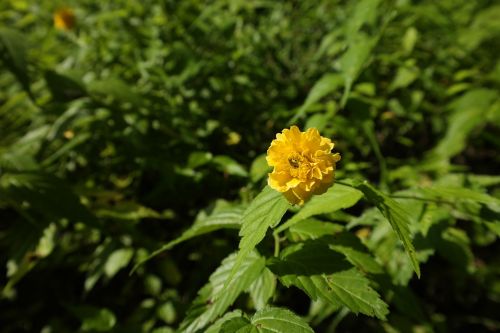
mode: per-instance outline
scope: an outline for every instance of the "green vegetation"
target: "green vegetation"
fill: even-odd
[[[101,0],[59,1],[1,0],[0,5],[0,324],[2,332],[154,332],[240,332],[490,332],[500,330],[500,65],[500,3],[490,0],[365,0],[347,1],[185,0]],[[335,186],[300,207],[289,205],[281,194],[267,187],[266,151],[276,134],[295,124],[303,130],[315,126],[324,137],[332,138],[342,159],[337,165]],[[64,6],[76,19],[54,25],[53,15]]]

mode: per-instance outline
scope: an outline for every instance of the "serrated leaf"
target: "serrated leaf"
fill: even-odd
[[[374,258],[374,257],[369,254],[367,249],[361,242],[359,238],[348,232],[344,232],[333,235],[330,248],[339,253],[343,254],[349,262],[356,266],[360,271],[375,274],[379,274],[383,273],[383,269]]]
[[[264,268],[260,275],[252,284],[248,290],[254,304],[255,309],[260,310],[266,306],[269,300],[274,294],[276,287],[276,277],[268,268]]]
[[[402,242],[405,249],[411,261],[414,270],[418,277],[420,277],[420,270],[414,247],[412,243],[409,227],[409,223],[410,219],[409,214],[399,203],[376,189],[367,182],[363,182],[355,185],[355,187],[363,192],[366,199],[376,206],[388,221]]]
[[[221,333],[314,333],[311,327],[301,318],[289,310],[275,307],[268,307],[256,312],[250,320],[243,317],[233,319],[225,323],[221,328]]]
[[[449,187],[433,186],[419,189],[419,191],[428,197],[439,198],[443,198],[447,200],[458,201],[472,201],[480,203],[487,204],[500,205],[500,200],[485,193],[479,192],[468,188],[460,187]]]
[[[294,242],[303,241],[311,239],[315,239],[319,238],[323,236],[332,235],[336,233],[340,232],[345,229],[343,226],[333,223],[324,222],[317,220],[313,218],[309,218],[299,222],[288,229],[289,238]]]
[[[241,264],[252,251],[263,239],[269,227],[272,227],[279,223],[282,217],[288,209],[289,204],[282,194],[266,186],[256,198],[251,203],[244,213],[242,219],[242,224],[239,235],[241,236],[236,262],[228,279],[227,283],[230,283],[233,276],[239,268]]]
[[[363,194],[355,188],[337,183],[333,186],[329,188],[327,192],[319,196],[315,196],[300,209],[298,213],[282,225],[276,229],[276,233],[283,231],[292,226],[300,221],[312,216],[322,214],[331,213],[341,209],[347,208],[352,206],[358,202],[362,198]]]
[[[258,329],[254,326],[251,323],[247,318],[243,317],[238,317],[230,320],[223,324],[221,327],[220,333],[259,333]]]
[[[231,255],[224,259],[220,267],[210,276],[209,281],[199,292],[188,311],[186,317],[180,325],[179,332],[184,332],[188,333],[195,332],[203,328],[225,312],[229,306],[233,304],[237,297],[255,281],[265,267],[265,259],[252,250],[243,258],[238,269],[234,274],[234,278],[227,283],[229,276],[232,272],[238,258],[236,253]]]
[[[234,318],[240,318],[244,315],[243,314],[241,310],[235,310],[225,314],[211,325],[211,326],[206,329],[204,333],[221,333],[221,328],[224,323]]]
[[[209,216],[200,220],[198,220],[178,238],[164,245],[155,251],[145,259],[140,261],[134,268],[133,271],[139,266],[161,253],[161,252],[166,251],[187,240],[221,229],[238,229],[241,225],[244,209],[240,207],[230,207],[218,210]]]
[[[329,248],[329,244],[334,244],[331,238],[323,238],[293,245],[284,250],[280,259],[271,259],[268,264],[271,270],[279,276],[281,281],[287,286],[294,285],[306,292],[312,300],[323,299],[335,306],[344,305],[355,313],[362,313],[384,319],[388,312],[387,306],[380,298],[377,292],[370,287],[368,280],[341,255]]]
[[[257,312],[252,318],[251,322],[258,328],[260,332],[267,333],[277,332],[284,333],[315,333],[304,320],[289,310],[278,308],[270,307]]]

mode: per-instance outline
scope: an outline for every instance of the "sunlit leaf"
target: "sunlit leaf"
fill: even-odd
[[[242,237],[239,244],[239,250],[237,254],[236,262],[226,283],[229,284],[239,268],[241,264],[252,251],[264,238],[269,227],[272,227],[279,223],[282,217],[288,209],[289,204],[282,194],[266,186],[256,198],[251,203],[244,213],[242,219],[242,224],[239,235]]]
[[[265,307],[274,294],[276,290],[276,278],[274,274],[266,267],[261,273],[259,277],[253,282],[249,289],[249,292],[254,304],[255,309],[259,310]]]
[[[188,311],[186,317],[180,325],[179,332],[195,332],[203,328],[225,312],[228,307],[235,301],[239,294],[248,288],[259,276],[265,266],[265,260],[256,253],[251,251],[241,261],[238,270],[234,273],[234,277],[229,281],[228,279],[235,266],[236,262],[238,258],[237,254],[233,254],[226,258],[218,269],[210,276],[209,281],[199,292]]]
[[[329,244],[335,244],[329,237],[293,245],[285,249],[279,259],[274,259],[269,262],[270,269],[279,276],[281,281],[287,286],[294,285],[306,292],[312,300],[321,298],[331,303],[335,306],[344,305],[355,313],[360,313],[384,319],[388,312],[387,306],[380,298],[377,292],[370,287],[368,279],[349,263],[345,259],[342,255],[329,248]]]
[[[357,203],[363,196],[362,192],[352,187],[340,184],[336,184],[329,188],[327,192],[321,195],[315,196],[301,208],[297,214],[276,229],[276,232],[280,232],[309,217],[316,215],[330,213],[334,212],[338,210],[350,207]]]
[[[312,333],[314,332],[304,320],[290,311],[282,308],[268,307],[256,312],[250,320],[244,317],[234,318],[223,324],[220,333]]]
[[[364,193],[366,199],[376,206],[379,210],[389,222],[392,228],[401,240],[406,251],[411,260],[414,270],[419,278],[420,276],[420,267],[415,253],[415,249],[412,243],[409,226],[410,217],[408,212],[403,209],[398,203],[366,182],[356,184],[356,188],[360,190]]]
[[[325,222],[320,221],[313,218],[308,218],[295,224],[288,229],[288,232],[291,240],[296,241],[304,241],[304,240],[321,238],[322,236],[333,235],[344,230],[344,227],[338,224]]]

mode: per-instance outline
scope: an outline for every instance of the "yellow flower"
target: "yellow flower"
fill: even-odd
[[[68,8],[60,8],[55,12],[53,16],[54,24],[55,27],[60,30],[67,30],[65,31],[71,30],[74,26],[76,22],[76,17],[72,9]]]
[[[321,136],[316,128],[310,128],[305,132],[301,132],[297,126],[293,126],[289,129],[285,129],[276,135],[276,139],[272,141],[271,145],[268,150],[266,159],[269,165],[274,168],[268,179],[268,185],[272,188],[283,193],[289,203],[303,205],[312,195],[324,193],[334,182],[334,175],[336,164],[341,158],[339,154],[331,152],[334,147],[334,143],[329,139]]]
[[[226,140],[226,144],[229,145],[234,145],[238,144],[241,140],[241,135],[238,133],[233,131],[229,133]]]

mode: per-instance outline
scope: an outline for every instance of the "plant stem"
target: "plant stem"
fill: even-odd
[[[278,233],[273,233],[274,241],[275,244],[274,249],[274,256],[277,258],[280,252],[280,238]]]

